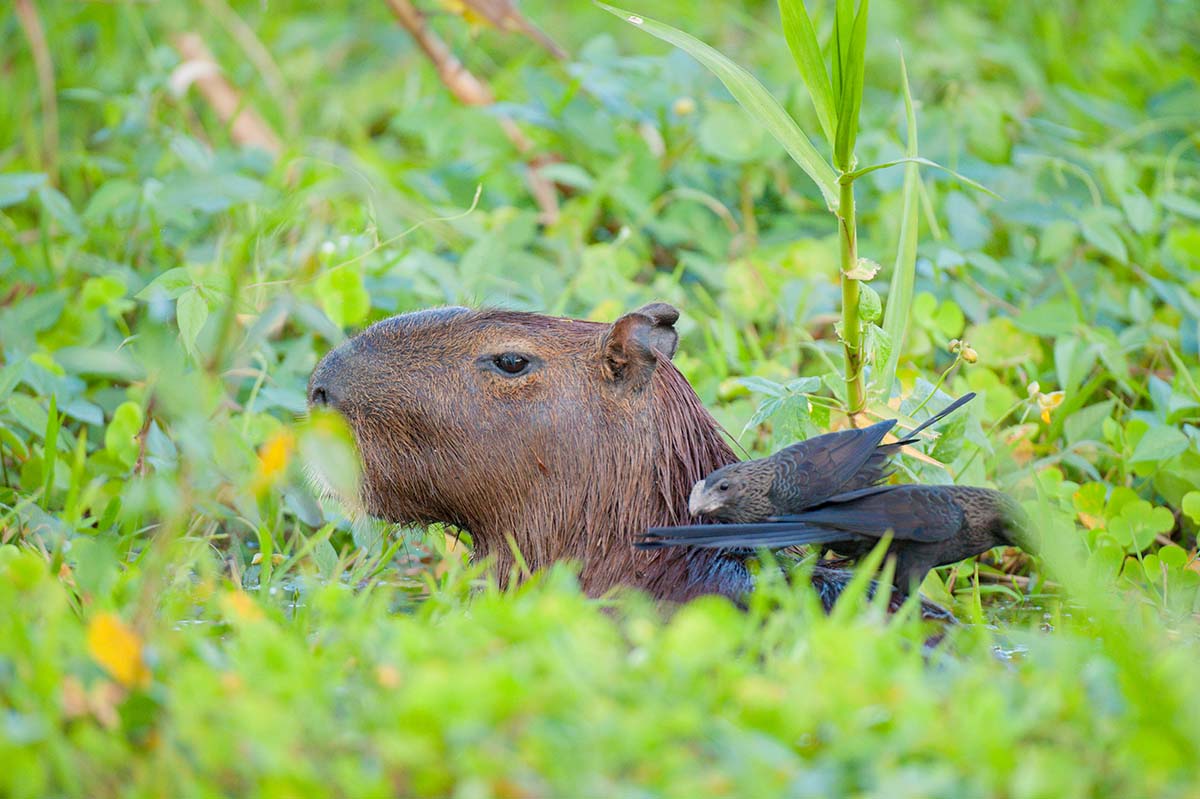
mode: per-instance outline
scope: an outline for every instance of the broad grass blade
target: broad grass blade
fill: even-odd
[[[786,41],[812,100],[817,116],[830,147],[834,146],[837,123],[837,114],[832,88],[813,24],[808,14],[803,0],[779,0],[781,21]]]
[[[832,51],[833,89],[837,106],[840,108],[845,84],[846,68],[854,20],[854,0],[837,0],[835,8],[834,34]]]
[[[838,121],[834,149],[834,165],[845,172],[852,168],[853,154],[863,91],[865,51],[869,0],[862,0],[854,20],[846,51],[842,55],[842,83],[837,116]],[[841,21],[839,18],[839,46],[842,34]],[[842,12],[842,3],[838,3],[839,17]]]

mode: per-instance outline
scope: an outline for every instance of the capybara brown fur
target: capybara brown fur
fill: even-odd
[[[520,312],[449,307],[410,313],[379,322],[328,354],[313,372],[308,389],[309,405],[331,407],[348,419],[361,454],[364,478],[358,503],[365,512],[398,523],[444,522],[471,532],[477,557],[493,557],[501,580],[512,571],[514,545],[531,570],[568,558],[580,563],[582,589],[593,597],[619,585],[640,589],[661,600],[682,601],[711,592],[738,600],[754,587],[741,553],[673,548],[645,551],[633,547],[634,538],[649,528],[687,523],[690,487],[713,470],[737,459],[689,383],[670,361],[677,347],[676,308],[655,302],[607,324]],[[813,579],[828,605],[844,580],[844,572],[818,570]]]

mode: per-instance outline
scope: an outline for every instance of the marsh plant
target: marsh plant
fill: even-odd
[[[918,155],[917,123],[904,59],[898,56],[907,132],[907,152],[904,158],[859,167],[854,153],[864,92],[869,0],[836,0],[827,67],[814,24],[803,0],[779,0],[781,25],[789,49],[810,98],[831,157],[821,154],[789,112],[751,73],[700,40],[653,19],[601,3],[601,7],[641,29],[687,52],[717,76],[745,111],[769,132],[817,187],[826,206],[836,221],[840,251],[841,315],[839,330],[844,356],[844,388],[837,393],[851,417],[864,411],[870,391],[885,401],[890,396],[911,315],[918,230],[919,164],[946,169]],[[878,263],[859,255],[854,185],[859,178],[879,170],[902,165],[905,169],[899,240],[886,309],[869,282],[881,271]],[[960,180],[986,192],[979,184],[955,173]],[[867,383],[868,364],[873,365],[871,385]]]

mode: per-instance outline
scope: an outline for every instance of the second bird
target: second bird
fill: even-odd
[[[866,555],[888,531],[894,535],[887,553],[896,560],[894,584],[903,593],[920,585],[930,568],[955,563],[997,546],[1014,545],[1031,550],[1030,524],[1026,515],[1015,501],[994,489],[960,486],[896,485],[871,487],[834,496],[804,511],[749,523],[715,524],[654,528],[636,545],[640,548],[671,546],[748,549],[760,547],[775,548],[820,544],[843,557],[856,559]]]

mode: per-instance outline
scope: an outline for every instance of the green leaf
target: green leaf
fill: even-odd
[[[918,165],[913,160],[906,163],[902,199],[902,211],[898,246],[882,328],[890,341],[890,349],[880,377],[878,395],[885,400],[889,398],[908,330],[915,280],[915,268],[919,230],[918,203],[921,185]],[[918,150],[918,130],[905,61],[901,51],[900,58],[901,84],[905,106],[907,142],[905,155],[909,159],[916,159]]]
[[[834,146],[837,124],[837,114],[829,77],[816,36],[815,29],[809,16],[803,0],[779,0],[780,15],[785,38],[811,98],[820,124],[830,146]]]
[[[186,267],[177,267],[166,271],[156,278],[135,295],[137,299],[147,301],[158,299],[164,297],[168,299],[176,299],[195,284]]]
[[[1053,264],[1065,257],[1075,245],[1079,233],[1077,225],[1069,220],[1055,220],[1046,225],[1042,230],[1038,246],[1037,255],[1039,259]]]
[[[195,357],[197,356],[195,345],[198,337],[209,315],[208,304],[201,295],[198,288],[193,287],[181,295],[177,301],[176,310],[176,317],[180,332],[180,337],[185,349]]]
[[[790,394],[810,394],[819,391],[821,387],[821,378],[814,376],[807,376],[794,379],[788,382],[785,387]]]
[[[120,561],[112,542],[102,538],[91,538],[84,536],[78,536],[71,541],[70,556],[77,585],[84,592],[94,597],[103,597],[119,577]]]
[[[25,201],[33,191],[47,182],[47,176],[42,173],[29,173],[15,172],[0,174],[0,208],[5,208]]]
[[[776,382],[760,376],[744,376],[736,379],[734,382],[744,387],[753,392],[759,393],[775,397],[782,397],[787,395],[788,391],[784,386]]]
[[[114,179],[106,182],[91,196],[83,212],[83,218],[90,223],[97,224],[116,219],[124,215],[122,212],[131,209],[136,205],[141,189],[137,184],[126,180]]]
[[[590,191],[596,182],[586,169],[576,164],[568,163],[550,163],[538,167],[538,174],[542,179],[583,191]]]
[[[66,196],[48,184],[44,184],[39,187],[38,192],[42,206],[48,217],[58,223],[63,230],[73,236],[84,236],[84,230],[80,219]]]
[[[326,579],[330,578],[333,574],[337,566],[339,558],[336,551],[327,538],[317,543],[312,552],[312,558],[316,565],[322,577]]]
[[[1141,192],[1136,189],[1121,196],[1122,209],[1134,230],[1140,234],[1148,233],[1154,226],[1156,219],[1154,204]]]
[[[351,531],[352,539],[357,547],[372,554],[377,554],[382,551],[383,544],[385,539],[384,530],[381,523],[377,520],[366,517],[353,520]]]
[[[837,177],[833,170],[823,159],[790,115],[753,75],[710,46],[681,31],[659,22],[603,3],[598,3],[599,7],[662,40],[682,49],[711,71],[726,87],[742,107],[756,120],[766,128],[818,187],[829,209],[834,210],[838,206]]]
[[[957,337],[962,333],[965,323],[965,317],[960,307],[952,301],[941,302],[931,320],[937,329],[941,333],[948,339]]]
[[[759,404],[751,418],[747,421],[738,437],[739,438],[745,435],[750,430],[755,428],[779,411],[783,404],[785,398],[781,397],[772,397]]]
[[[870,0],[863,0],[854,19],[853,27],[843,61],[842,84],[837,118],[838,122],[834,150],[834,164],[843,171],[851,169],[863,91],[868,10]],[[839,2],[839,46],[841,41],[841,21],[842,3]]]
[[[1109,531],[1117,541],[1129,551],[1142,551],[1152,543],[1157,535],[1171,530],[1174,525],[1174,515],[1166,508],[1153,506],[1145,500],[1137,499],[1124,506],[1119,515],[1109,521]]]
[[[1096,215],[1087,215],[1080,222],[1081,230],[1085,240],[1103,253],[1122,263],[1128,263],[1128,253],[1125,243],[1113,226]]]
[[[854,0],[836,0],[833,38],[832,47],[832,84],[836,105],[841,106],[845,83],[846,66],[854,20]]]
[[[1160,203],[1166,208],[1177,214],[1191,218],[1196,220],[1200,220],[1200,202],[1184,195],[1172,193],[1164,193],[1158,197]]]
[[[1129,459],[1131,463],[1144,462],[1160,462],[1186,451],[1190,442],[1185,434],[1177,428],[1162,425],[1148,429],[1137,443]]]
[[[1171,544],[1161,547],[1157,553],[1160,561],[1170,568],[1175,569],[1183,567],[1186,563],[1188,559],[1187,551],[1178,545]]]
[[[1200,491],[1192,491],[1183,496],[1181,507],[1182,511],[1186,515],[1195,523],[1200,525]]]
[[[138,451],[137,437],[141,430],[144,419],[142,408],[136,402],[126,401],[117,407],[104,435],[105,448],[117,461],[127,468],[132,468],[136,462]]]
[[[321,275],[316,282],[316,291],[326,315],[339,327],[352,326],[364,320],[369,312],[370,306],[370,297],[363,284],[361,274],[355,269],[349,266],[342,266],[330,270]]]
[[[0,369],[0,402],[4,401],[16,386],[20,380],[21,375],[20,371],[24,366],[24,362],[20,360],[8,364]]]
[[[28,431],[39,437],[44,435],[47,427],[48,414],[34,398],[22,393],[15,393],[8,400],[8,409],[17,422]]]
[[[870,323],[877,321],[880,317],[882,313],[882,302],[877,292],[870,286],[865,283],[860,285],[860,302],[859,315],[863,322]]]
[[[1107,400],[1102,402],[1083,408],[1069,415],[1065,420],[1063,430],[1068,442],[1073,444],[1086,439],[1098,440],[1101,434],[1101,427],[1104,419],[1109,418],[1115,405],[1115,400]]]

